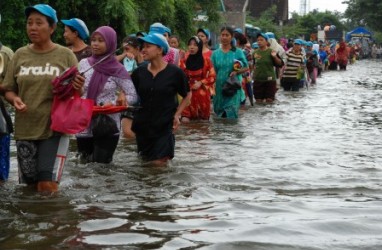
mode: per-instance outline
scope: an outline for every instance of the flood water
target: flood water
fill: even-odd
[[[144,167],[137,157],[134,141],[121,140],[112,165],[90,164],[86,165],[77,163],[75,152],[71,151],[60,187],[60,192],[56,197],[46,198],[18,184],[14,143],[10,180],[0,187],[0,249],[216,249],[220,250],[237,249],[273,249],[277,250],[302,249],[320,250],[335,249],[382,249],[382,104],[382,68],[379,61],[365,60],[349,66],[346,72],[326,72],[318,81],[317,86],[294,93],[279,92],[275,105],[258,105],[244,110],[237,122],[215,119],[209,123],[192,123],[183,127],[177,132],[176,155],[170,166],[163,168]]]

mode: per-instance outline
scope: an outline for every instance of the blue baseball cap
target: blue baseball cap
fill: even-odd
[[[148,43],[156,45],[162,48],[164,54],[167,54],[168,51],[170,46],[169,45],[166,38],[161,34],[157,33],[154,33],[150,34],[146,35],[148,36],[138,38],[139,41]]]
[[[306,43],[307,48],[308,47],[312,47],[313,45],[313,43],[309,41],[309,42]]]
[[[275,40],[275,34],[272,32],[267,32],[265,33],[268,37],[269,38],[274,38]]]
[[[169,33],[170,36],[171,34],[171,29],[170,29],[162,24],[162,23],[157,22],[157,23],[152,24],[149,29],[149,34],[158,33],[162,35],[166,34],[164,33]]]
[[[147,33],[142,31],[138,31],[135,35],[135,36],[139,37],[137,36],[142,36],[143,37],[147,35]]]
[[[69,20],[61,20],[61,22],[65,25],[70,27],[77,31],[79,36],[82,40],[86,40],[89,36],[89,31],[87,27],[84,22],[80,19],[76,18],[73,18]]]
[[[199,28],[197,31],[197,33],[201,32],[205,34],[208,40],[210,40],[210,33],[208,29]]]
[[[243,30],[241,28],[237,28],[233,30],[235,31],[233,32],[237,32],[243,34]]]
[[[251,44],[253,45],[251,47],[254,49],[259,48],[258,43],[256,42]]]
[[[301,45],[303,45],[304,44],[302,40],[300,39],[295,39],[294,42],[294,44]]]
[[[264,33],[258,33],[257,35],[257,39],[260,35],[261,36],[267,41],[268,41],[269,37]]]
[[[43,15],[48,17],[52,19],[56,24],[58,21],[56,13],[56,10],[55,10],[50,6],[46,4],[35,4],[37,5],[27,7],[25,10],[25,13],[26,17],[30,17],[29,16],[32,11],[36,11]]]

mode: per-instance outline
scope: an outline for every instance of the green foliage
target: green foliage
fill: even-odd
[[[373,35],[373,37],[376,43],[381,44],[382,42],[382,32],[375,32]]]
[[[293,13],[291,18],[286,26],[282,27],[282,32],[285,37],[291,38],[302,37],[309,38],[311,33],[317,33],[319,24],[323,29],[326,24],[335,25],[340,32],[346,28],[341,20],[342,16],[340,12],[333,12],[327,11],[323,12],[319,12],[315,10],[303,16],[298,15],[297,13]]]
[[[277,7],[278,6],[274,5],[272,7],[263,12],[259,18],[255,18],[248,16],[247,17],[247,23],[251,24],[257,27],[261,28],[262,31],[267,32],[272,32],[276,34],[278,32],[278,28],[276,22],[275,17],[277,13]]]
[[[22,45],[27,43],[28,41],[25,31],[26,24],[25,19],[24,9],[26,5],[25,1],[6,1],[0,1],[0,12],[2,19],[0,26],[0,41],[14,50]],[[7,28],[11,26],[13,28]]]
[[[296,20],[298,25],[305,28],[308,34],[317,32],[317,28],[319,24],[322,28],[327,24],[337,26],[337,30],[344,30],[344,26],[340,19],[342,17],[340,13],[336,12],[332,12],[328,11],[324,12],[319,12],[316,10],[313,11],[308,14],[300,17]]]
[[[27,6],[34,5],[40,3],[47,3],[57,10],[58,19],[69,19],[75,17],[82,19],[87,25],[90,32],[94,31],[98,26],[108,25],[114,28],[117,32],[119,41],[129,34],[139,31],[148,31],[150,25],[155,22],[160,22],[171,28],[173,32],[180,36],[182,40],[187,40],[192,35],[199,26],[210,28],[219,26],[220,16],[218,12],[220,0],[110,0],[106,1],[92,0],[28,0],[6,1],[0,1],[0,13],[2,17],[2,22],[0,25],[0,41],[14,50],[29,43],[26,33],[26,20],[24,11]],[[64,45],[63,35],[64,25],[59,21],[53,40]],[[192,20],[200,11],[208,16],[208,22],[198,23]]]
[[[376,31],[382,31],[381,25],[382,21],[382,12],[380,11],[382,8],[382,1],[378,0],[348,0],[344,2],[348,4],[348,8],[345,12],[345,17],[351,20],[351,23],[355,26],[367,26]]]
[[[173,33],[177,34],[178,36],[186,38],[190,37],[195,34],[195,32],[192,21],[194,17],[193,13],[189,11],[190,9],[194,8],[194,4],[193,1],[187,0],[177,0],[175,3],[175,19],[176,21],[174,27]]]

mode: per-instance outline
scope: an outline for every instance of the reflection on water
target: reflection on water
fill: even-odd
[[[381,185],[382,181],[381,160],[382,145],[380,138],[382,126],[380,101],[382,97],[381,71],[377,61],[361,61],[344,72],[326,72],[315,87],[296,93],[278,92],[278,101],[273,105],[257,105],[242,111],[239,121],[215,119],[210,122],[191,123],[183,126],[177,134],[176,157],[167,168],[142,167],[142,163],[136,156],[135,141],[121,140],[112,165],[80,164],[76,161],[74,140],[58,195],[48,200],[17,184],[16,160],[13,153],[11,179],[0,187],[0,218],[3,226],[0,230],[0,249],[227,249],[326,249],[382,249]]]

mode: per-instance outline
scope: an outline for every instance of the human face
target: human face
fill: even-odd
[[[293,46],[293,50],[297,53],[301,52],[301,48],[302,46],[303,45],[299,44],[294,43]]]
[[[232,39],[233,37],[227,30],[223,30],[220,35],[221,44],[226,46],[231,44]]]
[[[53,27],[50,26],[46,16],[43,15],[38,12],[34,11],[32,12],[31,12],[27,20],[27,34],[31,42],[35,44],[45,44],[51,42],[51,36],[53,33],[55,28],[55,24]]]
[[[263,37],[261,36],[260,35],[257,39],[257,41],[259,48],[265,48],[268,44],[267,40]]]
[[[65,41],[67,46],[71,46],[73,45],[75,40],[78,35],[77,32],[73,32],[68,26],[65,26],[64,31],[63,38],[64,36]]]
[[[198,37],[203,43],[203,44],[207,44],[208,43],[208,39],[206,35],[204,34],[206,33],[200,32],[199,31],[197,35]]]
[[[101,55],[105,54],[107,50],[106,43],[104,39],[99,33],[95,33],[91,38],[91,45],[92,53],[95,55]]]
[[[142,49],[142,53],[143,59],[147,61],[151,61],[154,59],[159,58],[157,57],[162,57],[163,50],[161,48],[154,44],[144,42]]]
[[[174,48],[178,48],[179,46],[179,44],[178,39],[173,37],[174,38],[170,38],[170,40],[169,45]]]
[[[191,55],[195,55],[198,51],[199,49],[196,42],[193,40],[192,39],[189,43],[188,48],[188,50]]]
[[[130,53],[134,55],[135,56],[140,52],[139,49],[136,48],[129,44],[125,44],[123,48],[125,53]]]

